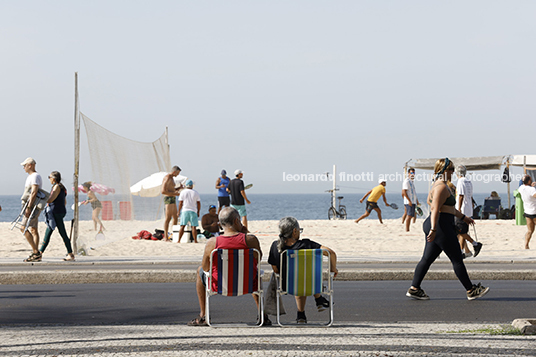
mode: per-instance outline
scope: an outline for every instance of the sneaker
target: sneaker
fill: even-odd
[[[476,258],[477,256],[480,252],[482,248],[483,244],[479,242],[478,241],[476,245],[474,245],[474,257]]]
[[[471,252],[466,252],[461,255],[465,258],[463,259],[468,258],[473,256],[473,253]]]
[[[428,300],[430,299],[428,295],[422,289],[418,288],[419,289],[415,289],[409,288],[406,294],[407,297],[410,297],[419,300]]]
[[[468,300],[473,300],[482,297],[488,293],[489,289],[489,287],[485,287],[480,284],[482,283],[478,283],[478,285],[473,285],[473,287],[470,292],[467,292],[467,296]]]
[[[262,326],[272,326],[272,322],[269,318],[267,314],[265,314],[263,319],[263,323]],[[256,325],[259,325],[260,321],[260,320],[257,316],[257,320]]]
[[[302,312],[298,311],[297,313],[297,317],[296,322],[299,324],[303,324],[307,323],[307,319],[304,311]]]
[[[318,312],[321,312],[329,308],[330,305],[328,300],[322,296],[318,297],[320,298],[315,299]]]

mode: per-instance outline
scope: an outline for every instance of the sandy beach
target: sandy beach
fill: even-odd
[[[335,250],[340,259],[369,259],[391,257],[396,260],[402,260],[406,257],[417,257],[421,255],[424,245],[424,235],[422,231],[422,218],[413,224],[409,233],[405,232],[400,219],[385,220],[383,225],[377,219],[367,219],[357,224],[350,220],[309,220],[299,221],[304,230],[302,237],[309,238]],[[163,226],[163,221],[104,221],[106,240],[96,240],[91,221],[80,221],[80,246],[92,247],[86,250],[89,256],[104,257],[201,257],[203,253],[204,243],[175,243],[159,241],[137,240],[131,238],[143,229],[151,232]],[[477,240],[483,243],[484,247],[477,260],[508,258],[531,259],[534,255],[534,250],[524,250],[525,226],[516,226],[514,220],[485,220],[476,222]],[[10,230],[10,223],[0,223],[0,258],[26,258],[31,252],[29,245],[19,231]],[[278,237],[278,221],[249,221],[249,230],[258,237],[263,251],[265,260],[271,244]],[[54,232],[43,258],[43,262],[49,257],[61,257],[67,254],[59,233]],[[39,230],[42,241],[46,224],[39,222]],[[70,225],[67,221],[65,226],[69,231]],[[471,228],[470,233],[474,235]]]

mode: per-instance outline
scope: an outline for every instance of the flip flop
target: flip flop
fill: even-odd
[[[206,321],[205,317],[196,317],[187,323],[188,326],[208,326],[208,324]]]

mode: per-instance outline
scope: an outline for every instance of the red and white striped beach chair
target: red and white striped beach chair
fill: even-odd
[[[217,281],[213,280],[212,273],[208,275],[206,287],[206,320],[209,326],[215,327],[210,321],[210,297],[214,295],[233,296],[239,296],[249,294],[257,294],[259,297],[259,303],[258,320],[255,326],[262,326],[264,320],[263,291],[261,287],[261,280],[260,259],[256,261],[254,254],[255,252],[259,258],[261,253],[256,249],[214,249],[211,254],[210,259],[210,267],[217,267],[218,277]],[[218,327],[234,327],[253,326],[250,324],[246,324],[234,323],[232,324],[219,324]]]
[[[330,255],[329,251],[322,249],[304,249],[300,250],[286,250],[281,253],[280,266],[280,274],[276,275],[279,280],[277,292],[278,296],[277,300],[277,321],[280,326],[285,327],[280,320],[280,307],[279,303],[281,295],[305,296],[309,296],[320,293],[328,296],[329,306],[329,319],[327,323],[319,324],[309,323],[299,326],[331,326],[333,322],[333,291],[332,287],[334,274],[330,272]],[[324,280],[326,280],[326,287],[324,290]],[[327,252],[327,257],[322,254]],[[291,326],[298,326],[295,323]]]

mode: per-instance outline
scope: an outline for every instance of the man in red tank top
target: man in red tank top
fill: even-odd
[[[189,322],[188,326],[208,326],[205,317],[205,295],[207,276],[212,271],[213,282],[218,280],[217,272],[210,265],[210,255],[214,249],[242,249],[255,248],[260,252],[261,256],[257,256],[255,252],[255,260],[262,259],[262,252],[259,241],[256,236],[247,233],[247,228],[241,224],[239,212],[231,207],[224,207],[219,214],[219,220],[224,232],[222,235],[209,239],[206,244],[202,260],[202,265],[198,268],[197,273],[196,287],[200,308],[200,315]],[[264,325],[271,325],[270,321],[265,314],[264,319]],[[259,305],[258,295],[252,294],[258,308]]]

